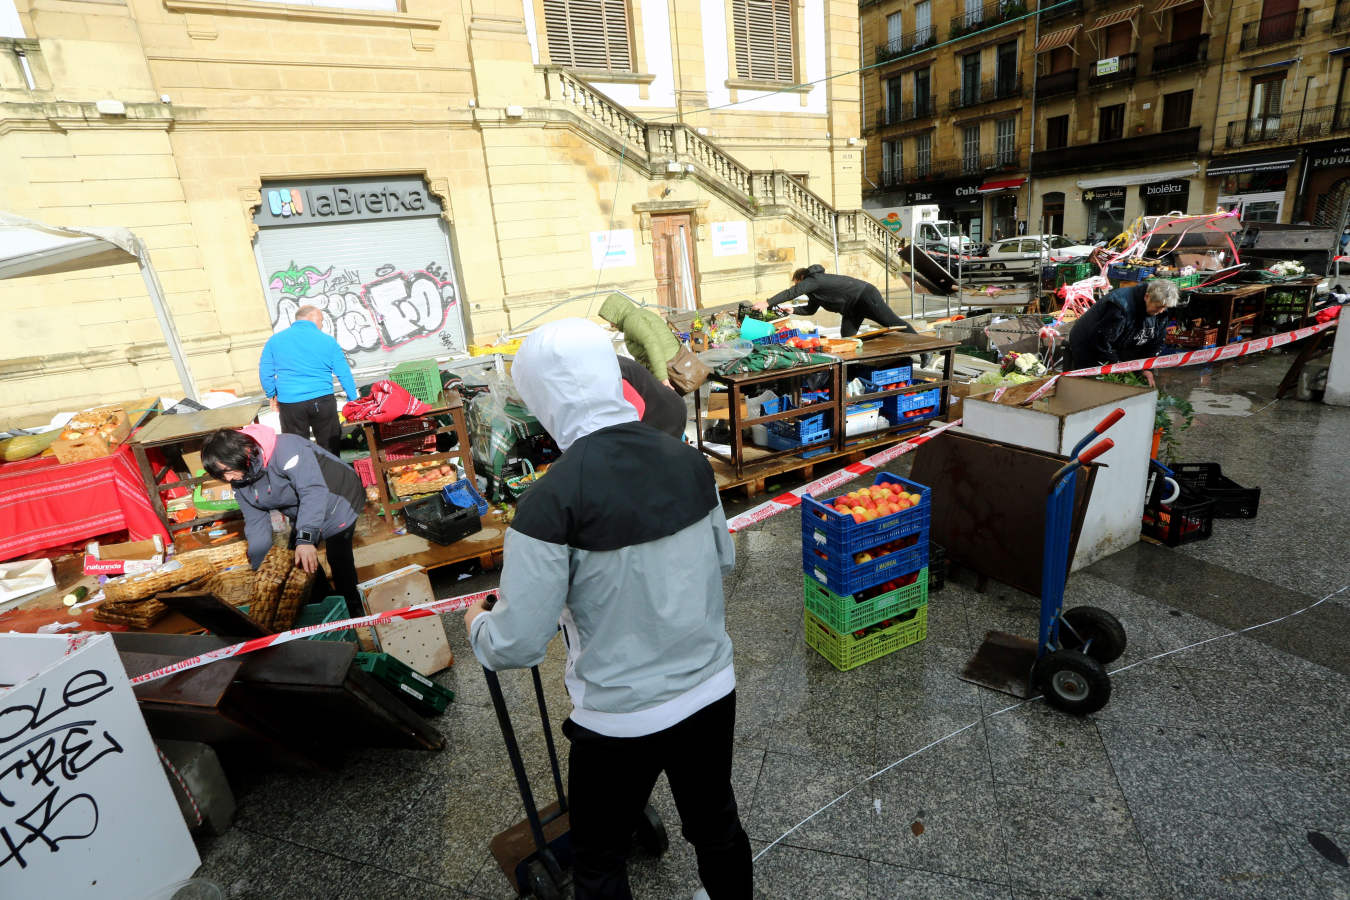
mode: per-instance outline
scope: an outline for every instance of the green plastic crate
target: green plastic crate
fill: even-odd
[[[880,658],[890,653],[923,640],[926,636],[927,604],[925,603],[898,617],[901,621],[860,638],[850,634],[839,635],[808,610],[804,609],[805,638],[808,645],[815,649],[840,671],[847,671]]]
[[[435,403],[440,397],[442,390],[439,366],[434,359],[424,360],[406,361],[398,364],[391,372],[389,378],[402,387],[419,400],[429,404]]]
[[[906,613],[928,601],[928,568],[920,570],[918,580],[913,584],[893,590],[862,602],[856,602],[853,596],[842,596],[833,592],[807,574],[803,576],[805,605],[807,610],[831,627],[836,633],[848,634],[890,617]]]
[[[345,597],[339,595],[325,598],[306,605],[300,609],[293,627],[297,627],[322,624],[341,620],[347,617],[347,607]],[[358,639],[354,629],[344,629],[305,636],[305,640],[342,641],[356,643]]]
[[[201,482],[193,485],[193,506],[199,510],[220,511],[231,511],[240,509],[236,500],[207,500],[203,498]],[[194,474],[198,477],[205,477],[205,470],[199,470]]]
[[[1207,276],[1203,274],[1191,274],[1193,275],[1181,276],[1174,279],[1179,290],[1187,290],[1195,287],[1201,284]]]
[[[354,664],[395,692],[398,696],[423,715],[437,715],[442,713],[453,699],[454,692],[430,680],[399,660],[385,653],[357,652]]]
[[[1061,263],[1056,265],[1055,288],[1061,287],[1066,284],[1072,284],[1085,279],[1094,274],[1095,267],[1089,262],[1080,262],[1078,263]]]

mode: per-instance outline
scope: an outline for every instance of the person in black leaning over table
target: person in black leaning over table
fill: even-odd
[[[827,274],[820,264],[795,270],[792,277],[793,286],[754,306],[761,309],[787,302],[805,294],[809,303],[800,311],[805,315],[810,315],[820,308],[839,314],[842,319],[840,335],[850,338],[858,332],[863,320],[870,319],[885,327],[900,327],[909,333],[918,333],[911,325],[891,310],[876,287],[868,282],[848,276]]]
[[[1158,356],[1164,346],[1166,312],[1179,304],[1179,291],[1175,282],[1167,279],[1153,279],[1144,284],[1119,288],[1106,294],[1075,322],[1069,336],[1069,357],[1066,363],[1066,371],[1137,359],[1146,359]],[[1153,383],[1152,371],[1144,371],[1144,376],[1149,383]]]

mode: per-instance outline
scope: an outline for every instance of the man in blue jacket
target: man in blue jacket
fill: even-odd
[[[574,707],[562,730],[570,741],[569,802],[577,900],[630,900],[625,859],[635,824],[660,773],[666,774],[707,895],[718,900],[748,900],[753,895],[750,844],[741,824],[731,782],[735,697],[732,643],[726,631],[722,577],[734,568],[735,554],[710,464],[697,450],[641,422],[622,392],[619,366],[606,332],[588,320],[566,319],[545,324],[526,338],[513,363],[512,376],[522,399],[564,452],[522,498],[506,536],[499,602],[488,612],[479,603],[465,612],[470,641],[478,661],[492,670],[538,665],[560,625],[568,656],[565,679]]]
[[[333,387],[334,375],[338,378],[348,399],[355,400],[358,394],[350,368],[337,341],[322,331],[323,313],[316,306],[304,305],[297,310],[294,323],[288,328],[273,335],[264,345],[259,364],[259,376],[264,392],[279,413],[282,432],[308,438],[312,430],[315,443],[337,456],[341,430]]]

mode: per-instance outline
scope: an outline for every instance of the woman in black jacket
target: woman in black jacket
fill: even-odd
[[[794,286],[775,295],[758,306],[764,308],[787,302],[805,294],[809,302],[800,312],[809,316],[821,308],[839,314],[842,319],[840,335],[850,337],[857,333],[864,319],[870,319],[885,327],[900,327],[911,333],[918,333],[911,325],[891,310],[875,286],[865,281],[848,276],[827,274],[820,264],[795,270],[792,277]]]

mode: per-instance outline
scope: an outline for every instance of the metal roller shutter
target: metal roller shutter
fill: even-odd
[[[354,369],[388,369],[399,362],[467,351],[459,287],[444,226],[439,216],[264,228],[256,235],[255,252],[274,332],[290,325],[299,306],[314,305],[325,311],[324,330],[336,338]]]

